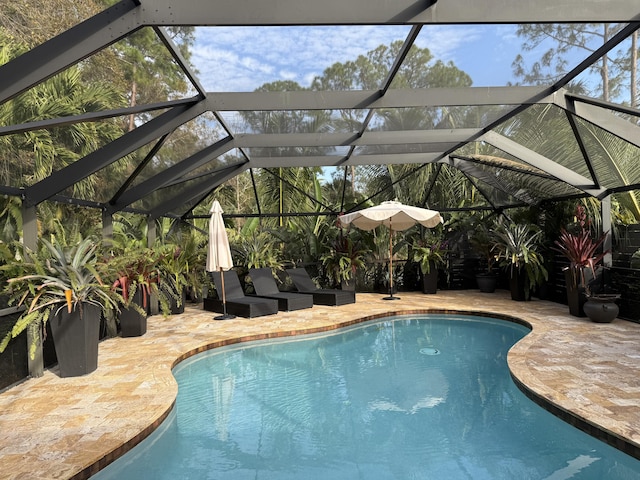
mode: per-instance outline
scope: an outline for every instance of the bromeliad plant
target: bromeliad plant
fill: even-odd
[[[65,247],[55,242],[41,241],[41,247],[38,252],[26,251],[24,260],[19,259],[3,266],[4,271],[21,273],[7,280],[6,294],[8,292],[10,304],[27,307],[11,330],[0,342],[0,352],[4,351],[10,340],[18,335],[28,327],[37,326],[44,328],[46,322],[65,308],[69,313],[76,310],[83,316],[83,306],[87,304],[98,306],[105,316],[110,317],[119,310],[123,298],[112,290],[102,279],[98,252],[100,247],[100,242],[93,238],[86,238],[74,247]],[[33,358],[36,345],[30,345],[30,353]]]

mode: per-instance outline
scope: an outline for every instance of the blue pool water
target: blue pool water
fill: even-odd
[[[175,409],[162,426],[140,445],[96,475],[97,479],[231,479],[236,480],[443,479],[447,480],[542,479],[551,480],[582,479],[607,480],[640,478],[640,462],[568,425],[528,399],[511,381],[506,362],[507,350],[529,331],[525,327],[505,321],[458,315],[423,315],[396,317],[321,336],[294,337],[285,341],[257,342],[214,350],[191,358],[174,368],[179,390]]]

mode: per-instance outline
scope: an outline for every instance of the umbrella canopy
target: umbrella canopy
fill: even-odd
[[[226,301],[223,270],[229,270],[233,265],[229,242],[222,215],[223,211],[219,202],[215,199],[210,210],[211,216],[209,224],[209,246],[207,254],[206,271],[220,271],[221,277],[221,293],[223,308],[223,314],[213,318],[217,320],[223,320],[235,317],[226,313]]]
[[[403,231],[417,224],[418,223],[428,228],[432,228],[444,222],[439,212],[422,208],[406,205],[396,201],[386,201],[378,205],[347,214],[338,217],[341,224],[344,226],[351,224],[363,230],[374,230],[378,225],[383,225],[390,229],[389,258],[389,287],[390,293],[389,297],[384,298],[388,300],[394,300],[399,298],[393,296],[392,239],[394,231]]]
[[[443,222],[443,220],[439,212],[422,208],[406,205],[396,201],[386,201],[378,205],[340,216],[339,221],[344,225],[352,224],[357,227],[363,230],[372,230],[378,226],[383,225],[394,231],[403,231],[413,226],[418,223],[428,228],[432,228]]]
[[[229,270],[233,265],[229,243],[222,215],[223,211],[219,202],[215,199],[210,210],[211,216],[209,223],[209,246],[207,254],[206,271],[212,271]]]

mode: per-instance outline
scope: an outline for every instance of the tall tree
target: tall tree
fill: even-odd
[[[388,45],[381,45],[352,61],[337,63],[326,69],[321,76],[314,79],[311,87],[316,90],[367,89],[376,90],[381,88],[403,46],[403,41],[396,41]],[[382,166],[358,167],[358,175],[361,181],[355,178],[356,172],[352,172],[351,185],[367,184],[365,195],[370,195],[382,190],[386,190],[375,201],[395,198],[415,204],[424,204],[424,186],[429,184],[430,179],[436,172],[437,168],[434,164],[421,169],[416,165],[390,165]],[[472,84],[471,78],[451,62],[445,63],[434,58],[429,49],[413,45],[391,84],[391,88],[417,88],[466,87]],[[419,108],[405,108],[401,109],[382,109],[377,112],[377,116],[368,128],[386,131],[432,129],[438,127],[454,127],[465,122],[465,118],[473,114],[473,109]],[[360,130],[366,111],[345,110],[340,112],[340,118],[334,121],[336,127],[347,131],[356,132]],[[385,148],[369,148],[368,152],[393,153],[393,149]],[[413,172],[412,181],[394,183]]]
[[[572,66],[571,55],[581,51],[584,58],[613,37],[624,26],[619,24],[524,24],[517,27],[517,35],[523,39],[522,49],[526,52],[535,51],[541,47],[545,47],[542,54],[529,65],[521,53],[517,56],[512,65],[515,76],[521,79],[522,84],[539,85],[552,83],[564,76]],[[590,93],[598,96],[607,101],[619,100],[625,90],[635,90],[637,78],[637,45],[632,40],[629,48],[616,50],[605,55],[591,66],[590,71],[599,78],[596,89]],[[632,95],[631,104],[636,102]]]
[[[319,167],[312,168],[282,168],[263,170],[258,173],[260,194],[263,211],[282,214],[287,212],[308,210],[315,211],[317,206],[311,198],[321,200],[317,187],[317,177],[322,173]],[[243,117],[247,123],[250,131],[258,133],[304,133],[319,132],[326,129],[329,121],[329,116],[327,112],[313,110],[311,111],[300,111],[242,112]],[[251,156],[285,157],[289,156],[310,155],[321,152],[315,149],[300,147],[279,147],[264,149],[252,149]],[[305,90],[298,83],[291,81],[278,81],[262,85],[255,91],[296,91]],[[291,222],[291,219],[280,216],[277,223],[282,227]]]

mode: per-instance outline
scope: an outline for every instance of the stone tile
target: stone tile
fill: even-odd
[[[640,458],[640,352],[640,324],[618,320],[605,325],[593,324],[586,319],[570,317],[566,306],[544,301],[513,302],[507,292],[484,294],[474,291],[441,291],[434,295],[402,292],[398,302],[385,302],[379,294],[357,294],[357,304],[338,307],[315,306],[311,309],[252,319],[239,318],[223,322],[213,320],[214,313],[203,311],[201,306],[188,305],[184,314],[167,318],[155,316],[149,318],[147,335],[137,338],[114,338],[101,343],[98,369],[90,375],[69,379],[60,378],[55,368],[38,378],[30,379],[0,394],[0,457],[3,479],[52,479],[85,478],[125,452],[154,430],[171,410],[178,389],[170,369],[180,360],[213,347],[249,340],[279,337],[334,329],[361,321],[395,314],[437,312],[463,312],[507,318],[530,325],[534,330],[509,351],[508,362],[515,380],[530,398],[574,424]]]

